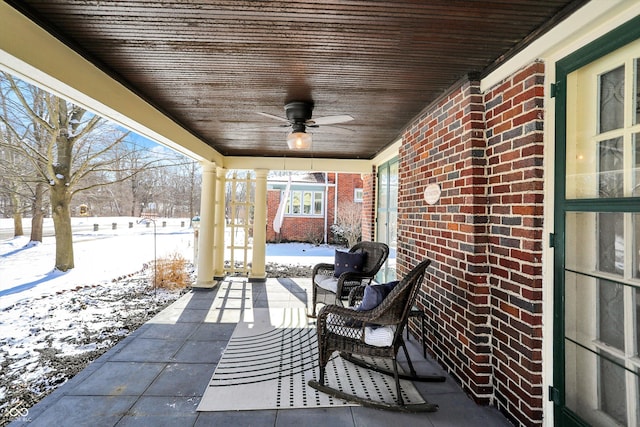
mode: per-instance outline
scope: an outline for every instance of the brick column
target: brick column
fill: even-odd
[[[524,425],[531,426],[539,425],[542,419],[543,392],[542,387],[542,244],[543,210],[543,182],[544,64],[537,62],[522,69],[485,93],[488,173],[490,182],[488,203],[491,208],[489,218],[491,233],[488,248],[490,270],[492,346],[493,354],[495,398],[497,406]]]
[[[375,225],[376,209],[377,173],[374,165],[370,174],[363,174],[362,178],[363,184],[362,222],[362,240],[367,241],[372,241],[376,240],[376,229]]]

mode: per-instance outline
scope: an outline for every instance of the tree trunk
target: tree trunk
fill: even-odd
[[[69,193],[65,187],[56,185],[51,188],[50,195],[55,233],[56,247],[56,253],[55,268],[61,271],[65,271],[74,268],[74,259],[71,222],[70,207],[71,198]]]
[[[13,210],[14,230],[14,237],[23,236],[24,232],[22,222],[22,213],[20,205],[20,201],[18,195],[14,192],[11,196],[11,202]]]
[[[43,207],[44,187],[45,183],[37,183],[35,189],[34,197],[32,203],[32,216],[31,233],[30,242],[42,242],[43,236],[43,223],[44,211]]]
[[[22,214],[20,211],[16,211],[13,215],[14,225],[14,237],[23,236],[24,234],[23,226],[22,221]]]

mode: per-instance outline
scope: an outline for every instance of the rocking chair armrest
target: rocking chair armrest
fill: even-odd
[[[354,310],[353,308],[340,306],[341,305],[327,305],[322,307],[317,318],[318,329],[321,330],[326,328],[327,318],[331,315],[353,321],[358,321],[364,324],[368,324],[369,323],[382,325],[393,324],[397,324],[396,322],[392,323],[387,322],[376,307],[372,310],[364,311]]]
[[[327,305],[322,307],[318,315],[318,322],[322,322],[326,321],[326,318],[331,314],[337,315],[343,317],[353,318],[357,320],[367,320],[365,319],[360,319],[365,312],[360,312],[348,307],[344,307],[339,305]]]
[[[345,272],[340,275],[337,285],[337,290],[336,294],[347,298],[351,290],[351,289],[357,286],[361,286],[362,282],[368,280],[370,283],[373,279],[373,276],[365,273],[357,272]],[[343,290],[346,284],[347,289]]]
[[[364,296],[366,285],[360,285],[355,287],[350,291],[348,299],[348,304],[349,308],[354,306],[362,301]]]
[[[335,265],[334,264],[324,263],[319,263],[314,266],[312,272],[312,278],[316,276],[317,275],[333,275],[335,269]],[[323,273],[327,273],[328,274],[323,274]]]

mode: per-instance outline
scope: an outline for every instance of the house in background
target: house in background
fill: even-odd
[[[294,174],[288,176],[268,177],[267,182],[267,242],[296,241],[318,243],[327,243],[335,241],[335,237],[331,230],[331,226],[336,222],[337,213],[341,206],[353,207],[354,202],[362,210],[363,192],[363,181],[360,174],[346,173],[332,173],[314,172],[316,173]],[[283,214],[279,231],[274,230],[274,223],[279,207],[284,201]],[[287,199],[283,200],[286,195],[289,182],[290,186]]]

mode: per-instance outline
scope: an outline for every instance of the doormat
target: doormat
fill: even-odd
[[[283,308],[279,309],[253,309],[248,313],[249,317],[238,324],[210,381],[199,404],[198,411],[258,410],[348,406],[357,406],[313,389],[307,383],[318,376],[317,339],[314,319],[307,319],[304,309]],[[347,393],[370,399],[391,403],[396,401],[395,383],[393,378],[361,367],[344,360],[336,352],[326,366],[326,384]],[[401,387],[405,404],[425,403],[411,381],[401,380]],[[375,361],[388,369],[392,369],[390,361],[380,359]]]

